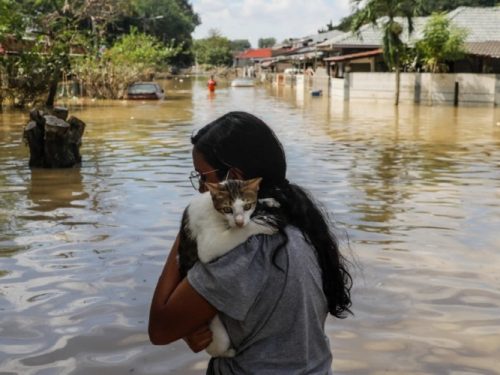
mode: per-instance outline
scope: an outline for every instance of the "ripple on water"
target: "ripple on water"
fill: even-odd
[[[86,374],[162,373],[203,374],[208,358],[203,354],[192,354],[181,341],[163,349],[149,345],[147,337],[147,314],[152,291],[177,231],[182,210],[195,193],[187,177],[192,169],[190,137],[194,131],[227,111],[245,108],[268,121],[285,146],[289,165],[288,178],[310,190],[331,213],[347,256],[352,261],[354,316],[344,320],[327,319],[327,333],[331,340],[335,371],[346,374],[498,374],[500,311],[499,300],[500,226],[500,133],[491,131],[491,119],[499,117],[499,109],[398,106],[369,103],[341,103],[327,96],[316,100],[283,86],[240,90],[228,89],[221,83],[214,97],[207,97],[204,81],[165,81],[169,99],[159,103],[96,102],[71,108],[88,123],[81,151],[84,158],[81,167],[68,170],[30,170],[27,166],[28,151],[20,142],[18,130],[26,121],[26,115],[6,110],[0,114],[0,307],[0,367],[4,372],[41,375],[59,373]]]

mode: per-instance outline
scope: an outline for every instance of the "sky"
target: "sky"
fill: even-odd
[[[279,42],[288,38],[301,37],[317,33],[318,29],[322,28],[332,20],[334,25],[342,18],[351,13],[351,7],[350,0],[191,0],[194,9],[201,18],[202,24],[196,28],[193,35],[194,39],[206,38],[210,29],[217,29],[224,36],[231,40],[238,39],[248,39],[254,48],[257,48],[258,39],[273,37]]]

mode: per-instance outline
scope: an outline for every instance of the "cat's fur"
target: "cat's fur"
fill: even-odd
[[[184,212],[180,234],[179,255],[179,267],[182,278],[197,260],[206,263],[218,258],[245,241],[252,235],[261,234],[272,234],[276,232],[276,227],[268,217],[260,214],[255,217],[251,217],[259,203],[257,195],[262,178],[256,178],[248,181],[236,180],[227,180],[218,184],[205,183],[209,191],[198,196],[191,202]],[[230,348],[230,340],[220,319],[216,316],[209,325],[213,335],[213,341],[206,350],[211,356],[234,356],[234,350]],[[268,199],[261,203],[269,207],[276,207],[277,202]]]

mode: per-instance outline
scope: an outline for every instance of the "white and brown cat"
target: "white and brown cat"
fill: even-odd
[[[274,234],[277,230],[271,215],[260,213],[252,217],[258,205],[272,208],[280,206],[272,199],[258,200],[258,192],[262,178],[255,178],[248,180],[229,180],[219,183],[204,183],[209,191],[194,198],[184,212],[181,228],[178,260],[181,276],[184,277],[197,260],[207,263],[223,255],[248,239],[251,235],[262,234]],[[218,357],[222,356],[229,357],[234,356],[235,352],[231,347],[230,339],[220,319],[217,315],[211,322],[210,327],[213,334],[213,340],[206,350],[211,356]]]

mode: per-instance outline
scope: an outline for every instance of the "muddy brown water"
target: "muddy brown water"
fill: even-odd
[[[189,137],[195,130],[229,110],[247,110],[260,116],[272,126],[285,145],[289,163],[289,179],[311,190],[332,214],[347,257],[354,262],[353,317],[343,320],[328,319],[326,329],[331,342],[336,374],[500,374],[500,110],[489,107],[470,108],[402,106],[396,109],[389,103],[353,102],[346,104],[327,97],[313,98],[283,87],[231,88],[221,83],[213,96],[208,93],[203,80],[164,81],[168,99],[162,102],[90,101],[69,100],[71,112],[88,123],[82,146],[83,163],[80,168],[65,170],[29,170],[28,151],[21,141],[21,129],[28,119],[24,113],[7,110],[0,114],[0,374],[203,374],[208,358],[204,353],[192,354],[182,341],[165,347],[150,346],[146,332],[150,296],[177,229],[181,211],[195,192],[187,180],[191,166]]]

